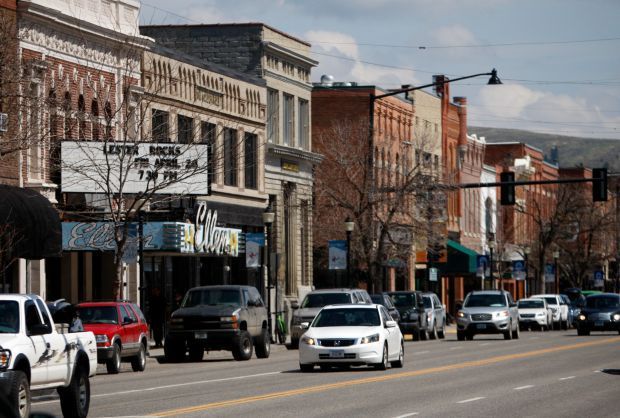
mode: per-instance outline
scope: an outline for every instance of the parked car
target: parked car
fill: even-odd
[[[585,304],[577,318],[577,333],[581,336],[590,335],[590,331],[618,331],[620,334],[620,295],[612,293],[603,293],[587,296]]]
[[[291,328],[291,348],[297,348],[301,337],[306,331],[309,325],[318,313],[324,306],[334,304],[351,304],[372,303],[372,300],[366,290],[358,289],[339,288],[337,289],[322,289],[309,292],[305,297],[300,306],[292,306],[295,310],[292,315]]]
[[[447,322],[445,306],[441,302],[435,293],[430,292],[428,293],[423,293],[423,299],[427,316],[427,321],[428,327],[427,332],[429,339],[445,338],[445,331]]]
[[[136,304],[128,301],[111,301],[109,302],[86,302],[78,304],[76,308],[85,331],[92,331],[95,335],[97,343],[97,359],[100,364],[105,364],[108,373],[115,374],[119,372],[122,360],[130,361],[133,371],[140,372],[145,370],[148,351],[148,344],[149,328],[142,312]]]
[[[534,327],[536,327],[542,330],[549,330],[553,324],[552,313],[551,309],[549,308],[545,299],[539,298],[531,298],[527,299],[522,299],[518,301],[517,305],[519,316],[519,323],[521,330],[528,329]]]
[[[381,370],[385,370],[391,362],[392,367],[402,367],[404,363],[404,339],[396,323],[382,305],[374,304],[358,305],[349,304],[326,306],[319,312],[301,339],[299,349],[299,364],[302,372],[311,372],[316,364],[323,369],[335,366],[364,365],[370,365]]]
[[[411,334],[414,340],[426,340],[427,336],[428,322],[428,318],[425,307],[422,292],[418,291],[395,291],[391,292],[387,292],[391,299],[394,305],[398,310],[401,316],[401,320],[399,323],[399,327],[403,335],[407,334]]]
[[[165,358],[169,361],[181,361],[189,350],[190,361],[201,361],[206,350],[231,350],[235,360],[249,360],[255,348],[257,358],[267,358],[270,354],[270,337],[268,329],[268,314],[259,292],[255,287],[236,285],[221,285],[197,287],[188,290],[179,308],[172,313],[164,345]]]
[[[505,340],[515,339],[519,338],[519,322],[517,306],[509,292],[502,290],[485,290],[483,291],[473,291],[468,294],[465,299],[462,307],[457,313],[457,338],[459,341],[468,340],[472,340],[476,334],[503,334]]]
[[[568,330],[568,306],[559,294],[539,294],[535,295],[532,295],[531,298],[544,298],[551,309],[553,314],[553,326],[555,330],[561,329]]]
[[[575,318],[576,318],[576,314],[578,314],[580,309],[575,306],[570,299],[567,294],[560,294],[560,296],[567,307],[567,328],[570,328],[574,326]]]
[[[379,304],[385,307],[388,311],[394,321],[400,322],[400,314],[396,308],[393,304],[391,299],[387,293],[383,292],[384,293],[370,295],[373,303]]]

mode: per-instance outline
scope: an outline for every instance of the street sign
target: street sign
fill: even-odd
[[[555,281],[555,271],[554,266],[555,265],[549,263],[545,264],[545,271],[544,275],[546,284],[547,283],[554,283]]]
[[[517,280],[525,280],[526,276],[525,269],[525,264],[523,260],[514,260],[513,263],[513,278]]]
[[[603,287],[604,285],[604,272],[599,270],[594,272],[594,287]]]
[[[478,277],[487,277],[489,274],[489,257],[486,255],[478,255],[477,258],[477,272],[476,272]]]
[[[346,270],[347,254],[347,242],[344,240],[328,240],[329,256],[329,270]]]
[[[436,268],[430,268],[429,280],[431,281],[435,281],[436,283],[438,274],[438,269]]]

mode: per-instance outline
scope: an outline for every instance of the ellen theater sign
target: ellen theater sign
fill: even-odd
[[[62,155],[61,184],[62,192],[93,193],[137,193],[144,192],[166,194],[192,194],[205,195],[209,194],[209,144],[183,144],[140,142],[120,142],[62,141],[61,150]]]

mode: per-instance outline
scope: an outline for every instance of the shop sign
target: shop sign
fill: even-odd
[[[258,268],[260,265],[260,248],[265,246],[265,237],[264,233],[245,233],[246,241],[246,267],[251,268]]]
[[[242,230],[230,228],[217,227],[217,211],[208,210],[206,203],[202,203],[198,206],[195,224],[194,245],[195,252],[200,253],[206,253],[218,255],[229,255],[234,257],[238,256],[239,250],[239,236]]]
[[[159,194],[192,194],[205,195],[209,194],[208,158],[209,152],[209,144],[184,144],[141,142],[116,142],[62,141],[61,145],[62,157],[62,192],[95,193],[139,193],[147,191]]]

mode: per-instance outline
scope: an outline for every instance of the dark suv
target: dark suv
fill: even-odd
[[[428,319],[426,313],[422,292],[418,291],[394,291],[392,292],[387,292],[397,310],[399,311],[401,318],[399,325],[402,335],[411,334],[414,340],[427,340]]]
[[[270,353],[270,339],[267,327],[267,311],[258,290],[252,286],[222,285],[198,287],[188,290],[179,309],[172,313],[165,340],[164,349],[166,359],[172,361],[182,360],[188,351],[191,361],[201,361],[205,350],[230,350],[236,360],[247,360],[251,358],[254,346],[257,358],[268,358]]]

